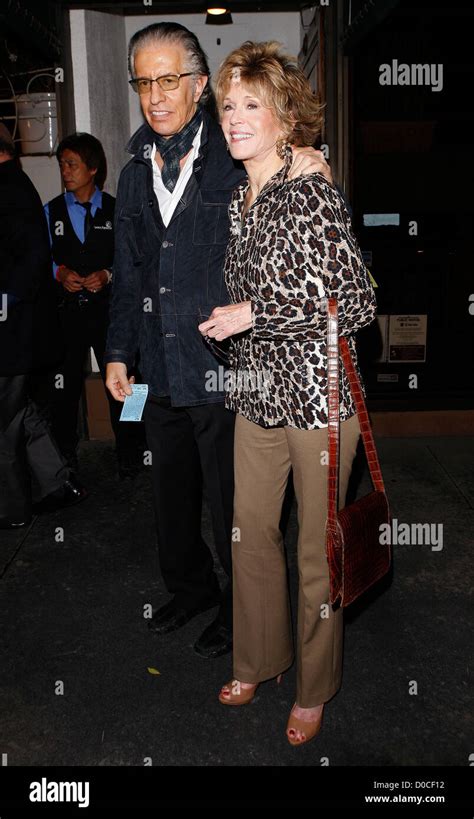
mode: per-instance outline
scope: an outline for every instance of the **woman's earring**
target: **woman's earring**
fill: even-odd
[[[286,158],[286,150],[288,145],[287,138],[282,137],[276,141],[276,152],[279,158],[283,160]]]

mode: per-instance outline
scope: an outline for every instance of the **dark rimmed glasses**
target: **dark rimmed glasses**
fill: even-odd
[[[208,336],[203,336],[204,340],[214,355],[218,358],[225,364],[229,365],[229,344],[225,347],[218,343],[212,338]]]
[[[148,78],[134,78],[128,81],[134,91],[141,95],[150,93],[152,88],[152,84],[156,82],[163,91],[170,91],[178,89],[181,77],[192,76],[193,72],[187,72],[185,73],[164,75],[154,79]]]

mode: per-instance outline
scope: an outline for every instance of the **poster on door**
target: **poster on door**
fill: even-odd
[[[388,338],[388,361],[394,363],[425,362],[426,358],[427,314],[412,314],[410,315],[390,315]]]

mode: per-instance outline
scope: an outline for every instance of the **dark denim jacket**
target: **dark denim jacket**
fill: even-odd
[[[115,251],[113,267],[113,285],[109,328],[105,362],[124,362],[129,369],[137,363],[152,395],[170,395],[173,406],[189,406],[224,401],[224,391],[215,391],[215,386],[222,386],[222,362],[215,357],[197,329],[199,323],[207,318],[215,306],[226,304],[230,301],[223,277],[223,266],[229,234],[228,208],[233,190],[244,176],[243,170],[235,165],[227,150],[220,126],[205,113],[199,154],[194,163],[193,173],[168,226],[164,227],[154,191],[151,162],[146,147],[149,142],[149,129],[145,124],[132,136],[126,150],[135,155],[122,170],[118,187],[115,214]]]

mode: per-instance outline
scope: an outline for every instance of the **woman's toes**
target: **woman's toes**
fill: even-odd
[[[297,741],[295,742],[300,742],[304,740],[305,738],[304,734],[303,734],[298,730],[292,728],[288,730],[287,734],[290,739],[295,740]]]
[[[292,728],[289,733],[291,739],[295,739],[297,743],[298,742],[305,742],[306,740],[306,734],[304,734],[300,731],[296,731]]]

